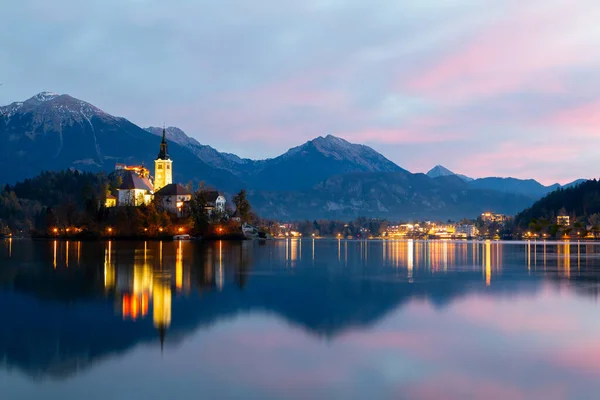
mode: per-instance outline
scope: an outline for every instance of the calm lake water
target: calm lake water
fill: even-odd
[[[600,245],[587,243],[405,242],[314,240],[272,241],[264,244],[249,242],[105,242],[95,243],[10,240],[0,241],[0,399],[137,399],[224,398],[296,399],[371,398],[444,399],[597,399],[600,395],[600,306],[598,302],[600,270]]]

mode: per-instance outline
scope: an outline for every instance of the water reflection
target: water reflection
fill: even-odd
[[[196,335],[233,318],[242,321],[252,315],[269,315],[285,322],[291,331],[307,333],[315,347],[324,340],[328,343],[343,343],[355,335],[363,334],[375,344],[394,343],[419,319],[395,321],[398,325],[388,337],[381,332],[381,325],[391,315],[413,309],[424,300],[435,309],[455,309],[457,318],[466,318],[488,326],[499,324],[504,331],[526,326],[535,315],[520,315],[524,310],[498,315],[504,301],[524,295],[547,296],[546,287],[558,287],[586,300],[598,298],[599,244],[570,242],[528,242],[518,243],[446,241],[363,241],[299,239],[295,238],[265,244],[228,242],[201,243],[183,242],[115,242],[95,243],[4,240],[0,268],[0,302],[5,305],[0,311],[0,357],[5,365],[37,378],[73,378],[93,364],[105,362],[116,354],[127,355],[140,343],[146,343],[167,353],[185,337]],[[426,332],[442,342],[453,339],[453,325],[442,327],[437,319],[431,319]],[[552,320],[541,320],[533,328],[539,336],[545,334],[544,327],[554,326]],[[557,308],[557,320],[578,311]],[[592,331],[600,334],[600,326],[593,326]],[[456,326],[460,327],[465,321],[457,319]]]

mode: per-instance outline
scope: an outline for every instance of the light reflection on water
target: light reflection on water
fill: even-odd
[[[294,239],[264,243],[246,242],[83,242],[4,240],[0,256],[0,392],[11,398],[165,398],[195,398],[201,393],[213,398],[540,398],[595,398],[600,386],[600,322],[597,302],[600,273],[600,244],[585,242],[362,241]]]

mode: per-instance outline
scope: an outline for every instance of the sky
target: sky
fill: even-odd
[[[370,0],[231,0],[209,1],[187,0],[8,0],[2,3],[0,33],[0,105],[26,99],[43,90],[69,94],[142,126],[175,125],[204,144],[248,158],[269,158],[318,136],[330,134],[373,147],[400,166],[414,172],[424,172],[438,164],[472,177],[499,176],[534,178],[546,184],[600,176],[600,166],[596,163],[600,140],[600,3],[596,0]]]

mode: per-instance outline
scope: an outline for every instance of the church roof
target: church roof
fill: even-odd
[[[123,181],[118,190],[131,190],[135,189],[146,190],[151,192],[154,190],[152,184],[149,179],[144,177],[140,177],[138,174],[133,171],[126,171],[127,173],[122,176]]]
[[[206,201],[210,203],[215,203],[220,194],[219,193],[218,191],[214,191],[210,190],[212,191],[206,191],[205,196]]]
[[[190,191],[188,191],[185,187],[180,184],[174,184],[174,183],[165,186],[155,193],[155,196],[161,196],[184,195],[191,195]]]

